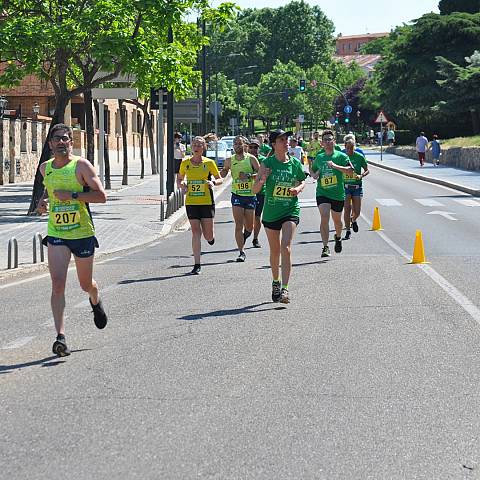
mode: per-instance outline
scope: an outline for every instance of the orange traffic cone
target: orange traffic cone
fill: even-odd
[[[423,264],[430,263],[426,261],[423,242],[422,233],[420,230],[417,230],[415,239],[413,255],[412,259],[410,263],[413,264]]]
[[[379,209],[378,207],[375,207],[374,212],[373,221],[371,229],[373,231],[378,231],[383,230],[381,223]]]

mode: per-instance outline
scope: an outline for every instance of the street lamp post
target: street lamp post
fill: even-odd
[[[237,85],[237,134],[241,133],[240,132],[240,104],[239,89],[240,77],[240,72],[244,70],[248,70],[247,71],[242,73],[241,75],[251,75],[254,73],[252,72],[248,72],[248,71],[259,67],[256,65],[249,65],[251,66],[242,67],[235,69],[235,77]]]
[[[2,119],[7,105],[8,105],[8,101],[5,97],[0,95],[0,119]]]

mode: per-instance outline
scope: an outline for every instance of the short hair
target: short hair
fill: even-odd
[[[333,131],[328,129],[323,131],[321,136],[323,141],[323,139],[326,135],[333,136],[335,139],[335,135]]]
[[[61,130],[65,130],[70,138],[70,140],[73,140],[73,129],[69,126],[65,124],[61,123],[57,124],[56,124],[50,129],[49,136],[49,140],[52,140],[53,137],[56,132]]]
[[[239,143],[237,142],[242,141],[242,143],[247,144],[249,143],[247,138],[242,135],[238,135],[234,137],[233,142],[234,143]]]
[[[351,143],[356,144],[356,139],[354,134],[346,134],[344,138],[344,143]]]
[[[195,143],[203,143],[201,144],[206,145],[206,141],[204,137],[202,136],[195,136],[193,139],[192,144]]]
[[[438,135],[436,134],[434,134],[433,137],[433,139],[438,139]]]
[[[421,131],[420,134],[422,136],[426,135],[425,134],[425,132]]]
[[[174,135],[174,138],[180,138],[180,139],[182,138],[182,134],[178,132],[177,131]]]

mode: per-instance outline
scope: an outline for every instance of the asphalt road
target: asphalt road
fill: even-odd
[[[62,476],[78,479],[106,478],[151,479],[480,479],[479,451],[480,401],[480,327],[478,271],[479,200],[439,187],[377,169],[365,181],[364,215],[357,235],[344,244],[344,252],[320,259],[321,246],[313,184],[302,195],[302,219],[294,246],[294,271],[290,282],[291,302],[286,308],[270,302],[270,276],[265,235],[260,236],[264,249],[247,249],[247,263],[235,264],[233,225],[226,193],[221,198],[217,212],[215,246],[204,245],[202,275],[191,277],[190,231],[179,232],[149,246],[105,259],[95,268],[111,321],[103,332],[94,328],[86,297],[79,291],[74,271],[70,273],[67,295],[67,338],[74,353],[64,360],[49,355],[54,336],[49,304],[49,277],[40,275],[0,289],[2,304],[0,343],[0,399],[1,409],[0,478],[41,479]],[[423,232],[429,266],[408,265],[417,228]],[[384,232],[369,232],[374,206],[379,206]]]

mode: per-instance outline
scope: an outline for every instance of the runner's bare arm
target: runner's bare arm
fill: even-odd
[[[333,168],[340,171],[344,173],[353,173],[354,169],[350,166],[346,167],[338,165],[331,161],[327,162],[327,163],[330,168]]]
[[[254,183],[252,187],[252,191],[256,194],[260,192],[267,179],[271,172],[271,169],[267,168],[262,163],[259,167],[258,173],[255,179]]]
[[[224,178],[227,176],[229,171],[231,167],[231,158],[226,158],[224,162],[224,164],[221,171],[220,172],[221,177]]]
[[[207,182],[211,187],[220,185],[223,183],[223,179],[220,174],[214,176],[214,180],[208,180]]]

